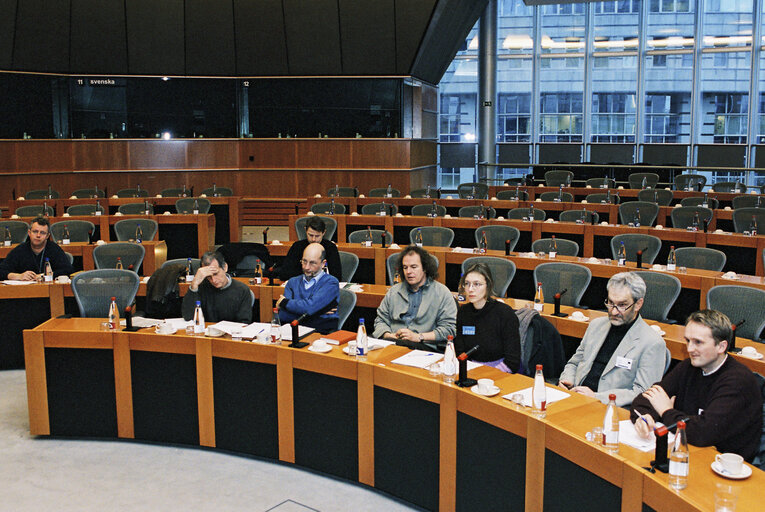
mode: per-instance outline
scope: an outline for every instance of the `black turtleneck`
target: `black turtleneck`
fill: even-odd
[[[618,326],[611,325],[608,333],[599,351],[592,364],[590,371],[584,380],[581,385],[587,387],[596,392],[597,392],[601,376],[608,362],[624,337],[637,319],[638,314],[632,322]]]

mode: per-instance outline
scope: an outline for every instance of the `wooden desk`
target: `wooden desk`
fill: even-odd
[[[487,398],[442,382],[423,370],[391,364],[408,349],[394,346],[370,353],[366,362],[353,361],[336,348],[326,355],[292,348],[184,335],[161,336],[146,330],[135,333],[99,331],[100,319],[53,319],[24,333],[30,434],[119,438],[216,448],[287,462],[374,487],[428,510],[484,509],[483,504],[514,503],[528,511],[563,508],[566,504],[587,502],[590,509],[640,511],[644,502],[656,510],[711,510],[716,482],[729,483],[740,490],[739,506],[743,510],[758,510],[765,474],[755,469],[748,481],[729,482],[715,475],[709,467],[715,451],[708,448],[691,448],[689,488],[678,493],[667,487],[667,476],[641,470],[652,456],[621,445],[616,456],[583,440],[584,433],[603,422],[604,405],[578,394],[548,406],[547,419],[538,419],[499,396]],[[531,386],[531,379],[482,366],[469,374],[472,378],[492,377],[504,395]]]

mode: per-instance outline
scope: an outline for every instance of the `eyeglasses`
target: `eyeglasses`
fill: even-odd
[[[629,305],[619,304],[618,305],[613,303],[607,300],[603,302],[606,307],[607,311],[609,311],[612,309],[616,309],[620,313],[624,313],[628,310],[635,305],[636,301]]]
[[[466,289],[470,288],[474,288],[478,289],[483,287],[486,286],[486,283],[478,282],[466,282],[465,281],[464,286]]]
[[[316,266],[321,264],[321,262],[314,261],[310,261],[305,259],[301,259],[300,261],[301,265],[305,266],[306,265],[312,266]]]
[[[36,235],[41,235],[45,236],[49,233],[48,232],[47,230],[30,230],[30,233]]]

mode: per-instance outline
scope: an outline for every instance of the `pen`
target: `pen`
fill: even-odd
[[[639,418],[646,423],[646,424],[650,429],[650,425],[649,424],[643,415],[639,415]]]

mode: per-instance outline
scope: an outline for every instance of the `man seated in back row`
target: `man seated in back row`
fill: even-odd
[[[322,245],[318,243],[311,243],[305,248],[301,261],[303,274],[290,278],[286,285],[284,293],[277,301],[280,319],[284,324],[302,316],[300,323],[305,326],[312,327],[322,333],[335,332],[338,328],[338,317],[337,308],[339,300],[339,282],[335,277],[324,272],[323,268],[326,263],[326,254]]]
[[[74,270],[66,254],[54,241],[50,240],[50,226],[47,217],[38,217],[33,220],[29,229],[27,240],[14,248],[9,253],[0,263],[0,280],[12,280],[31,281],[40,280],[45,270],[45,259],[48,258],[52,268],[54,277],[72,274]]]
[[[251,291],[244,283],[234,280],[227,272],[228,266],[222,254],[218,252],[205,252],[201,258],[200,267],[197,271],[182,302],[183,317],[186,321],[193,318],[196,301],[200,301],[206,322],[218,322],[224,320],[250,324],[252,320],[252,310],[254,299]]]
[[[314,216],[309,218],[306,224],[306,239],[299,240],[293,243],[283,261],[281,266],[278,270],[278,276],[282,281],[286,281],[293,277],[302,275],[303,273],[301,262],[305,248],[311,243],[320,243],[326,254],[326,262],[328,273],[335,277],[338,281],[342,280],[342,270],[339,252],[336,245],[330,240],[323,239],[327,228],[324,220],[317,216]]]
[[[698,446],[714,446],[718,451],[737,453],[750,463],[759,450],[762,428],[762,397],[756,378],[747,367],[727,354],[728,345],[733,335],[730,319],[722,313],[712,310],[701,310],[690,315],[685,326],[685,337],[689,358],[681,362],[660,381],[633,400],[631,418],[639,435],[648,438],[659,420],[669,426],[685,418],[687,439],[690,444]]]

